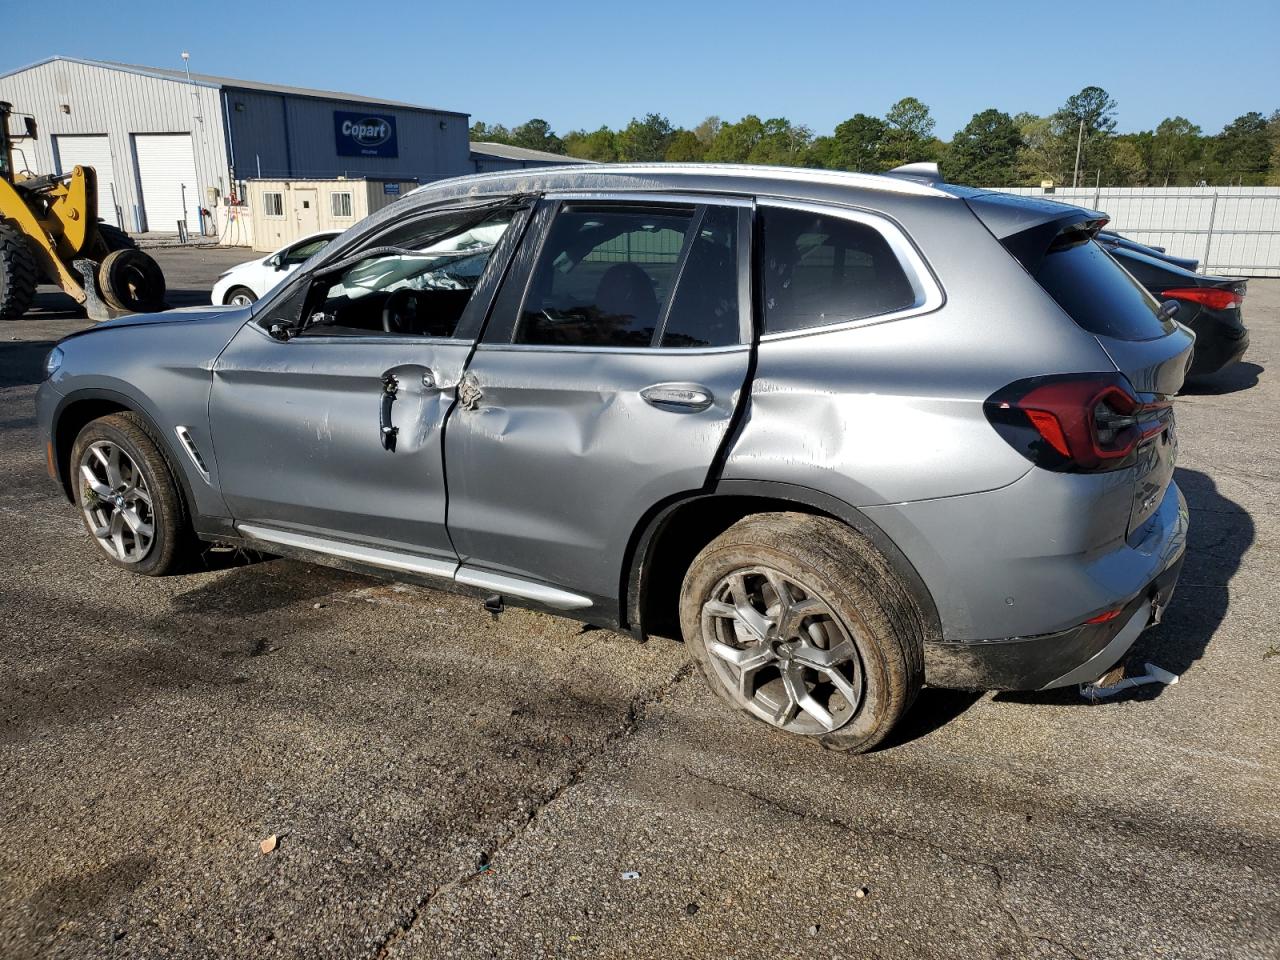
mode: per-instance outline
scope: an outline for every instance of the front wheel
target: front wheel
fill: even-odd
[[[923,683],[923,639],[918,610],[882,556],[860,534],[829,518],[791,512],[753,515],[733,525],[699,553],[684,578],[680,602],[681,629],[702,675],[714,692],[744,713],[785,731],[808,737],[830,748],[865,752],[881,742],[910,707]]]
[[[70,468],[76,503],[80,507],[87,530],[111,562],[139,575],[160,576],[177,572],[191,554],[193,539],[181,490],[171,468],[140,417],[131,413],[118,413],[92,421],[79,433],[71,453]]]
[[[236,286],[227,292],[224,298],[224,304],[240,307],[249,306],[256,302],[258,298],[256,294],[248,288],[243,286]]]

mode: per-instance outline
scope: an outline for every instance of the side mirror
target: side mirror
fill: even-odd
[[[28,116],[24,118],[24,124],[26,137],[34,140],[38,138],[37,124],[34,117]]]
[[[268,259],[267,264],[278,271],[284,269],[283,264],[283,257],[279,254],[277,254]]]

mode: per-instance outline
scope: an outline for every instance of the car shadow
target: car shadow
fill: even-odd
[[[1142,674],[1144,663],[1150,662],[1181,677],[1200,659],[1228,613],[1230,601],[1230,582],[1255,539],[1256,527],[1250,515],[1243,507],[1221,494],[1211,476],[1181,467],[1175,471],[1175,478],[1188,503],[1190,518],[1187,549],[1176,592],[1160,624],[1144,632],[1123,660],[1127,675]],[[1006,692],[995,695],[997,701],[1089,705],[1074,686],[1050,691],[1023,693]],[[1158,698],[1166,688],[1164,684],[1145,684],[1100,702],[1104,703]]]
[[[1257,363],[1249,362],[1238,362],[1216,373],[1200,377],[1187,381],[1182,390],[1182,395],[1225,395],[1256,387],[1265,368]]]
[[[56,341],[48,340],[0,343],[0,388],[30,385],[40,383],[44,378],[44,369],[45,359]]]
[[[980,700],[984,694],[980,691],[955,690],[925,687],[919,694],[913,706],[882,743],[876,747],[876,752],[894,749],[931,734],[959,717]]]

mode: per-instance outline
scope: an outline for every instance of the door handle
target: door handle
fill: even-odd
[[[696,412],[707,409],[713,402],[714,396],[707,387],[694,383],[660,383],[642,389],[639,394],[645,401],[656,408],[678,412]]]
[[[394,374],[388,374],[382,378],[382,390],[379,423],[379,432],[383,449],[394,452],[398,430],[392,423],[392,407],[397,395],[399,387],[399,380]]]

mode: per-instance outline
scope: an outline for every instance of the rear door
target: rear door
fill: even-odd
[[[676,494],[703,488],[734,417],[749,371],[752,348],[749,269],[751,202],[725,198],[574,196],[548,197],[540,205],[524,247],[511,268],[459,392],[459,403],[449,416],[445,441],[449,491],[448,530],[463,563],[458,580],[502,591],[505,576],[563,588],[547,593],[553,606],[582,607],[616,603],[622,559],[635,526],[649,509]]]

